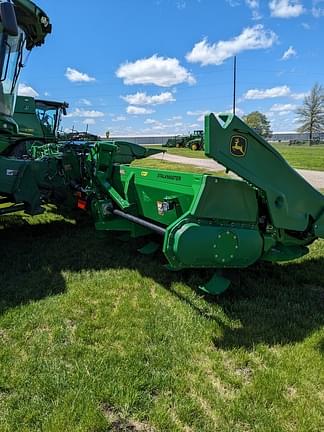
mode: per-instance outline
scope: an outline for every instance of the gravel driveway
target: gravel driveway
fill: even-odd
[[[163,160],[170,162],[192,165],[214,171],[220,171],[226,169],[222,165],[218,163],[211,159],[205,159],[193,158],[175,155],[164,153],[160,153],[149,157],[156,159]],[[317,171],[301,169],[296,169],[296,171],[308,181],[313,186],[318,189],[324,189],[324,171]]]

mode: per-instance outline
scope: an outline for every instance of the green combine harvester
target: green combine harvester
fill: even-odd
[[[324,197],[299,175],[272,146],[234,115],[224,114],[217,118],[212,114],[205,116],[205,154],[239,176],[240,179],[218,176],[135,167],[130,164],[136,159],[144,158],[157,151],[144,148],[131,143],[111,140],[74,142],[43,141],[37,136],[28,136],[28,146],[21,151],[21,137],[13,115],[24,40],[29,50],[43,43],[46,36],[51,31],[48,16],[29,0],[17,0],[0,4],[1,22],[0,33],[2,41],[0,56],[0,68],[3,79],[0,91],[0,193],[1,199],[0,214],[23,210],[30,215],[44,211],[42,205],[47,202],[63,203],[69,200],[89,212],[93,219],[97,230],[124,233],[136,238],[141,237],[148,238],[142,253],[152,253],[158,248],[162,249],[170,270],[204,268],[215,269],[215,276],[200,289],[212,294],[222,293],[231,283],[219,273],[222,269],[247,267],[260,260],[274,262],[292,260],[308,253],[308,246],[320,237],[324,237]]]
[[[18,125],[19,137],[28,141],[29,137],[33,141],[38,140],[44,144],[46,143],[58,141],[58,133],[62,116],[67,114],[67,109],[69,105],[65,102],[50,101],[37,99],[25,96],[17,96],[13,118]]]

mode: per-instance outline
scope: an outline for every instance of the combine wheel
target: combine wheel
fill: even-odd
[[[191,146],[191,150],[196,151],[198,150],[198,146],[197,143],[193,143]]]

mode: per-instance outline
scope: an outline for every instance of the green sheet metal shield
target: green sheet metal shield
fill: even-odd
[[[230,150],[232,155],[238,157],[243,157],[246,155],[247,147],[247,139],[241,136],[235,135],[236,136],[232,136],[230,144]]]

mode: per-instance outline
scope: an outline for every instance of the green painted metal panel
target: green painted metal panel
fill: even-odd
[[[174,236],[169,243],[166,253],[171,265],[177,267],[209,267],[213,268],[228,267],[245,267],[253,263],[261,257],[263,246],[262,238],[258,230],[248,229],[242,229],[235,227],[226,227],[200,223],[194,221],[180,225],[174,232]]]
[[[312,220],[316,220],[324,208],[324,197],[296,172],[274,148],[236,116],[230,115],[223,115],[224,124],[220,123],[212,113],[205,117],[205,154],[221,163],[229,169],[263,191],[266,195],[269,212],[272,220],[272,224],[278,228],[300,231],[306,230]]]
[[[18,96],[16,100],[15,111],[13,116],[15,120],[19,127],[19,133],[24,135],[31,136],[36,139],[39,138],[43,138],[44,134],[41,126],[39,120],[36,115],[36,107],[34,98],[28,97]]]
[[[258,207],[256,191],[243,181],[211,176],[206,176],[203,185],[201,193],[197,196],[190,214],[198,218],[206,218],[228,220],[235,222],[256,223],[258,216]]]
[[[163,225],[168,225],[176,220],[189,209],[195,196],[198,192],[201,186],[203,179],[203,175],[188,173],[132,167],[123,165],[114,168],[119,171],[120,179],[120,184],[124,189],[126,186],[126,194],[128,201],[135,204],[137,209],[137,214],[146,218],[150,219]],[[170,203],[170,209],[165,211],[161,207],[163,203]]]

